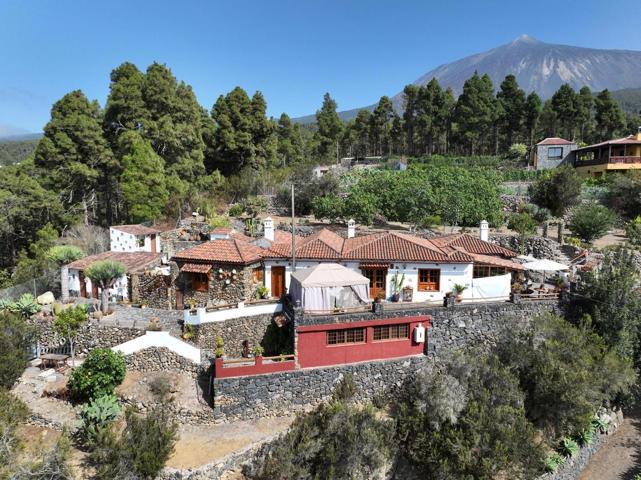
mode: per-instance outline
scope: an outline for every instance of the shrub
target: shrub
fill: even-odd
[[[595,203],[591,203],[587,205],[580,205],[572,209],[570,221],[568,227],[579,238],[588,243],[604,235],[608,230],[614,224],[615,218],[614,214],[606,207]]]
[[[182,338],[185,340],[189,341],[193,339],[195,335],[194,326],[190,324],[185,324],[183,327],[183,331]]]
[[[215,351],[214,351],[216,358],[222,358],[224,354],[224,339],[220,336],[216,336],[215,339]]]
[[[16,434],[16,427],[21,423],[26,420],[29,412],[27,407],[23,402],[8,391],[0,388],[0,404],[3,406],[0,410],[0,478],[9,478],[5,468],[14,463],[16,453],[18,453],[20,446],[20,440]]]
[[[118,352],[114,352],[110,349],[104,348],[99,348],[91,351],[81,366],[74,370],[70,377],[68,385],[72,395],[76,399],[80,401],[92,400],[100,397],[113,394],[114,388],[120,384],[124,379],[126,372],[126,366],[124,356]]]
[[[554,453],[545,458],[544,464],[544,468],[546,472],[552,473],[557,471],[560,466],[564,463],[564,457],[558,453]]]
[[[637,216],[630,222],[626,223],[625,228],[626,236],[630,244],[636,247],[641,247],[641,216]]]
[[[570,458],[575,456],[579,452],[579,447],[576,441],[568,437],[564,437],[561,441],[559,448],[561,454],[565,456]]]
[[[72,480],[76,478],[75,472],[70,463],[71,451],[71,443],[67,433],[63,432],[53,448],[42,455],[42,457],[32,464],[19,467],[17,472],[12,475],[12,480]]]
[[[582,182],[574,168],[570,167],[562,167],[555,170],[550,177],[540,179],[534,184],[532,194],[532,199],[534,203],[541,207],[546,208],[555,216],[559,217],[563,215],[567,208],[574,206],[579,202]]]
[[[583,429],[577,433],[574,437],[578,444],[583,447],[592,443],[594,439],[594,429],[592,425],[589,428]]]
[[[529,235],[533,234],[536,230],[537,222],[530,214],[526,213],[514,213],[510,215],[508,222],[508,228],[516,232],[523,237]]]
[[[49,249],[47,253],[47,258],[61,265],[67,264],[84,257],[84,253],[79,247],[72,245],[57,245]]]
[[[333,398],[340,401],[351,401],[357,392],[357,388],[352,375],[350,373],[346,373],[341,379],[335,389],[333,393]]]
[[[240,217],[243,213],[243,207],[239,204],[235,204],[231,206],[230,207],[228,211],[228,216],[231,217]]]
[[[317,196],[312,201],[311,210],[316,219],[322,220],[327,219],[329,222],[333,223],[342,218],[344,214],[345,206],[344,200],[339,196],[335,194],[328,194],[330,195]]]
[[[107,395],[94,399],[89,403],[84,405],[81,411],[80,415],[82,422],[82,431],[86,441],[90,444],[95,442],[98,437],[104,429],[109,427],[116,419],[121,410],[120,406],[115,396],[111,395]]]
[[[79,305],[74,307],[65,309],[60,311],[53,322],[52,327],[55,332],[69,342],[71,351],[72,361],[75,361],[75,339],[83,323],[87,321],[88,317],[87,310],[82,306]]]
[[[392,457],[394,450],[393,426],[390,422],[379,419],[373,407],[369,406],[362,407],[335,401],[327,405],[322,405],[311,413],[297,417],[287,433],[264,447],[259,460],[243,468],[243,474],[254,480],[295,479],[313,479],[362,480],[382,477],[381,472]]]
[[[167,399],[172,390],[172,386],[169,379],[164,376],[157,376],[150,381],[149,386],[150,390],[159,400],[163,401]]]
[[[7,309],[12,312],[20,315],[24,318],[28,318],[37,313],[42,309],[37,303],[35,299],[32,294],[25,293],[16,301],[7,303],[6,306]]]
[[[527,153],[528,149],[526,145],[521,143],[512,144],[509,148],[508,153],[508,157],[515,160],[523,160]]]
[[[34,335],[34,329],[28,325],[23,318],[16,314],[5,311],[0,311],[0,388],[11,388],[26,368],[29,359],[28,350],[33,345]]]
[[[167,410],[163,405],[150,410],[145,416],[141,416],[130,407],[125,411],[126,425],[119,437],[112,429],[102,440],[91,453],[90,458],[96,467],[96,478],[103,480],[108,480],[120,478],[155,478],[162,468],[173,451],[177,436],[178,425],[171,420]]]

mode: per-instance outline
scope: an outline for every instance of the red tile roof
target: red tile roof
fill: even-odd
[[[195,273],[201,273],[205,274],[210,272],[212,268],[212,264],[204,264],[186,263],[180,268],[180,272]]]
[[[606,141],[599,143],[580,148],[577,150],[587,150],[599,147],[613,145],[637,145],[641,144],[641,140],[637,139],[637,135],[629,135],[629,136],[622,138]]]
[[[248,242],[251,242],[253,239],[247,236],[243,233],[233,228],[229,227],[217,227],[209,232],[210,234],[223,235],[240,240]]]
[[[176,254],[173,258],[180,261],[187,261],[194,260],[215,263],[251,264],[260,261],[264,253],[264,249],[245,241],[235,238],[230,239],[221,239],[210,241],[182,251]]]
[[[521,271],[525,270],[522,265],[511,260],[498,257],[494,256],[477,254],[471,254],[476,264],[504,267],[511,270],[517,270]]]
[[[575,144],[575,142],[567,140],[562,138],[556,137],[548,137],[543,140],[536,145],[564,145]]]
[[[89,256],[70,263],[66,266],[71,269],[84,270],[91,264],[98,261],[107,260],[112,260],[122,263],[126,268],[128,273],[136,273],[152,266],[160,261],[161,253],[139,252],[115,252],[109,251],[98,254]]]
[[[155,234],[160,232],[160,230],[139,224],[132,224],[128,225],[122,225],[112,226],[113,229],[134,235],[138,236]]]
[[[442,248],[449,249],[461,249],[471,254],[498,255],[509,258],[517,257],[517,253],[513,251],[490,242],[484,241],[474,236],[462,233],[464,234],[455,234],[447,235],[430,239],[431,242]]]

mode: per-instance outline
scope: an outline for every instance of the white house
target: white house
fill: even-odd
[[[403,279],[402,287],[411,287],[413,300],[419,302],[428,301],[441,302],[446,293],[453,291],[455,284],[464,286],[463,298],[496,298],[508,295],[511,283],[511,272],[523,270],[520,265],[512,261],[516,253],[486,241],[487,235],[487,223],[482,224],[481,233],[483,239],[464,234],[451,235],[430,240],[408,234],[392,231],[356,236],[355,226],[352,220],[348,226],[347,238],[325,229],[305,238],[296,238],[296,269],[302,269],[325,262],[339,263],[370,278],[370,297],[388,299],[392,296],[394,279]],[[290,283],[292,269],[291,238],[289,242],[274,242],[264,255],[264,281],[272,296],[279,297],[286,293]],[[270,234],[270,229],[266,227],[266,236]]]
[[[159,253],[161,249],[160,243],[159,230],[142,225],[137,224],[135,225],[122,225],[110,227],[110,250],[114,252],[144,252]]]

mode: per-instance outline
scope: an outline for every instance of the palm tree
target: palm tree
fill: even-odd
[[[103,260],[95,262],[88,266],[84,273],[86,277],[90,278],[92,282],[95,282],[101,289],[101,310],[103,314],[108,314],[108,290],[113,286],[116,281],[126,273],[126,268],[122,263],[111,260]]]

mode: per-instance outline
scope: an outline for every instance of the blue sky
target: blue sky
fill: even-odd
[[[0,126],[9,125],[33,132],[40,131],[48,119],[51,104],[67,92],[78,88],[104,105],[108,90],[110,70],[124,61],[134,62],[142,69],[155,60],[167,64],[178,78],[192,85],[201,104],[209,110],[217,96],[239,85],[250,92],[261,90],[267,99],[270,116],[285,111],[293,117],[313,113],[319,106],[324,92],[329,91],[343,110],[375,103],[381,95],[398,93],[403,86],[438,65],[506,43],[525,33],[546,42],[601,48],[641,49],[638,1],[624,0],[605,2],[601,0],[511,1],[485,0],[454,1],[304,0],[169,1],[123,0],[0,0]]]

